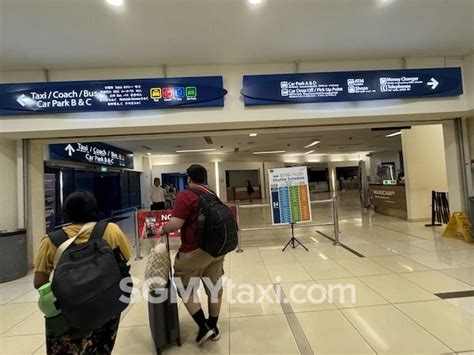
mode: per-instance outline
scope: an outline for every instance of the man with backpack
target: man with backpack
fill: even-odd
[[[121,280],[128,276],[129,268],[126,264],[131,255],[131,247],[126,236],[116,224],[103,222],[96,223],[97,201],[90,192],[76,192],[68,196],[64,204],[64,211],[72,224],[64,228],[43,237],[36,254],[35,261],[34,287],[38,289],[49,282],[50,276],[54,270],[54,274],[51,284],[53,294],[56,298],[55,307],[59,309],[67,327],[64,333],[51,335],[55,320],[46,318],[46,345],[48,354],[111,354],[116,338],[121,312],[128,305],[120,300],[121,295],[127,296],[120,288]]]
[[[183,302],[199,328],[196,340],[197,344],[201,345],[209,339],[218,340],[220,336],[217,324],[222,301],[222,286],[223,266],[225,254],[235,249],[237,245],[237,225],[231,211],[205,184],[207,177],[207,171],[203,166],[195,164],[187,168],[188,184],[188,189],[178,193],[170,221],[160,228],[159,234],[163,236],[180,229],[182,243],[177,255],[174,268],[175,272],[175,279],[179,280],[187,291],[192,287],[192,293],[186,292],[187,297],[183,297]],[[208,299],[209,311],[209,319],[205,317],[197,292],[201,278],[204,281],[204,285]],[[213,299],[209,283],[212,289],[218,288],[217,299]]]

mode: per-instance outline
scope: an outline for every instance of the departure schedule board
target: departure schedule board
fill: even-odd
[[[312,220],[308,182],[307,167],[301,167],[279,168],[269,170],[269,183],[271,195],[272,219],[274,225],[283,224],[287,224],[305,222],[309,222]]]

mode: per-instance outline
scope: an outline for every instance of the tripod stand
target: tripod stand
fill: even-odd
[[[301,245],[306,251],[310,251],[295,237],[294,232],[294,224],[296,224],[292,222],[291,224],[290,222],[291,230],[291,238],[282,250],[284,252],[288,246],[290,246],[294,249],[298,246],[296,245]],[[296,243],[298,244],[295,244]]]

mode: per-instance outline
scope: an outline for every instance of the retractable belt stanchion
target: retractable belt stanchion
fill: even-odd
[[[241,247],[241,235],[240,230],[239,209],[239,205],[236,205],[236,220],[238,228],[238,232],[237,230],[238,236],[238,243],[236,252],[238,253],[242,253],[244,251]]]
[[[337,246],[340,245],[339,238],[339,232],[340,234],[339,227],[339,218],[338,213],[337,198],[338,197],[334,196],[332,204],[333,204],[333,211],[334,231],[334,238],[335,236],[334,242],[333,244]]]
[[[138,223],[138,215],[137,217],[138,212],[136,209],[134,213],[135,227],[135,247],[136,255],[135,260],[141,260],[142,258],[141,256],[140,243]]]

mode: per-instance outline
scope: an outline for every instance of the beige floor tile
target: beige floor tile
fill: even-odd
[[[148,315],[148,304],[147,300],[143,299],[138,302],[139,303],[134,304],[121,321],[120,326],[124,327],[137,326],[146,326],[149,324]]]
[[[457,250],[452,250],[445,252],[438,253],[441,255],[449,258],[463,263],[470,266],[474,266],[474,246],[471,246],[473,247],[469,249]]]
[[[340,246],[322,246],[324,247],[314,248],[314,250],[319,256],[322,260],[336,260],[340,259],[357,258],[357,256]]]
[[[299,313],[296,316],[315,354],[376,354],[373,350],[357,331],[341,313],[337,310],[305,313]]]
[[[388,304],[388,301],[382,297],[357,278],[345,278],[341,279],[322,280],[320,283],[326,289],[330,299],[336,304],[338,308],[345,308],[369,306]],[[352,299],[352,293],[354,296]]]
[[[18,336],[35,334],[39,334],[44,335],[45,333],[45,325],[44,314],[39,310],[34,313],[23,320],[11,328],[2,335],[5,336]]]
[[[347,309],[342,311],[348,318],[353,326],[357,328],[364,338],[378,354],[438,354],[450,352],[449,348],[434,337],[408,317],[391,305],[379,306]]]
[[[299,249],[291,250],[291,252],[298,262],[313,262],[329,260],[330,259],[323,254],[319,252],[318,251],[319,248],[312,248],[307,251],[302,248]]]
[[[353,246],[352,249],[367,257],[378,256],[392,255],[396,254],[391,250],[374,244],[365,244],[361,245]]]
[[[474,316],[474,297],[461,297],[463,298],[458,298],[446,299],[446,301],[460,308],[465,312]]]
[[[387,248],[392,251],[396,253],[402,254],[421,253],[426,252],[426,250],[417,247],[413,245],[406,242],[389,242],[387,243],[377,243],[381,246]]]
[[[361,277],[360,280],[362,281],[380,295],[391,303],[408,302],[439,299],[431,293],[418,286],[398,275],[393,274],[391,275],[382,275]]]
[[[282,314],[283,310],[279,303],[277,295],[273,289],[273,285],[261,285],[257,286],[252,286],[251,288],[245,287],[240,287],[229,291],[231,292],[230,298],[228,294],[228,300],[230,308],[230,316],[232,319],[238,317],[259,316],[263,315]],[[261,286],[264,290],[262,291]]]
[[[431,270],[428,267],[406,257],[401,255],[395,255],[391,256],[386,256],[374,257],[368,258],[375,262],[396,273],[405,273],[409,272]]]
[[[226,258],[229,262],[231,267],[239,267],[259,265],[263,265],[263,261],[258,250],[249,250],[242,253],[233,253],[229,254]]]
[[[45,339],[44,335],[26,335],[22,336],[0,337],[0,352],[2,355],[6,355],[31,354],[38,349],[45,343]]]
[[[337,260],[337,262],[346,269],[352,274],[356,276],[377,275],[387,274],[391,274],[393,272],[388,269],[374,262],[367,258],[358,258],[354,259],[349,259]]]
[[[474,285],[474,267],[470,267],[468,268],[457,268],[453,269],[441,270],[440,271],[447,275],[457,279],[468,284],[473,285]]]
[[[320,280],[345,277],[353,276],[349,272],[335,261],[333,260],[326,260],[328,261],[310,262],[300,263],[306,271],[310,274],[314,280]]]
[[[407,279],[425,289],[433,293],[455,292],[460,291],[474,290],[474,286],[469,285],[462,282],[444,274],[438,271],[420,271],[422,272],[417,272],[402,274],[401,276]]]
[[[221,308],[219,318],[222,319],[227,319],[230,315],[230,311],[228,299],[228,290],[226,287],[223,291]],[[193,321],[192,317],[187,310],[184,304],[180,301],[178,302],[179,308],[179,315],[180,321],[186,322],[187,321]],[[208,299],[202,286],[199,290],[199,296],[202,308],[206,316],[209,314],[208,309]]]
[[[148,355],[156,354],[155,346],[154,345],[149,326],[141,326],[137,327],[120,327],[118,333],[113,353],[126,355],[133,354],[150,354]]]
[[[271,279],[272,283],[292,282],[303,281],[311,281],[312,278],[299,263],[292,263],[294,264],[289,264],[267,265],[266,267],[269,275]]]
[[[436,252],[429,252],[425,253],[419,253],[411,254],[407,255],[407,257],[417,262],[429,267],[433,269],[444,269],[457,268],[468,267],[469,265],[463,263],[452,259],[449,257],[441,253],[439,254]]]
[[[296,260],[290,252],[282,252],[281,248],[276,249],[278,250],[261,250],[260,253],[265,265],[286,264],[294,263],[297,261]]]
[[[443,238],[434,238],[427,240],[422,240],[408,241],[408,243],[419,248],[424,249],[428,251],[435,252],[441,252],[451,250],[456,250],[465,249],[468,244],[462,241],[453,239]]]
[[[456,351],[468,351],[474,349],[474,316],[468,313],[444,300],[438,300],[440,301],[411,303],[395,305],[400,310],[418,323],[432,334]]]
[[[32,291],[27,292],[11,301],[10,303],[37,303],[39,299],[39,294],[37,290],[35,289],[30,290]]]
[[[230,325],[230,350],[232,354],[283,354],[287,355],[300,354],[298,347],[295,341],[290,328],[284,315],[271,315],[269,316],[241,318],[232,319]]]
[[[0,290],[0,305],[9,303],[22,295],[34,290],[33,283],[31,282],[14,282],[4,286]]]
[[[31,315],[38,310],[38,305],[34,303],[29,303],[25,304],[16,304],[0,305],[0,334],[2,334],[15,325],[19,323],[26,318]]]
[[[310,282],[287,283],[281,284],[282,291],[292,308],[294,312],[304,312],[324,310],[332,309],[336,309],[336,305],[332,301],[327,295],[323,286],[319,282],[309,281]]]
[[[263,266],[251,266],[231,268],[229,277],[232,282],[236,284],[248,283],[249,284],[266,284],[271,283],[271,281],[266,268],[262,265]]]

